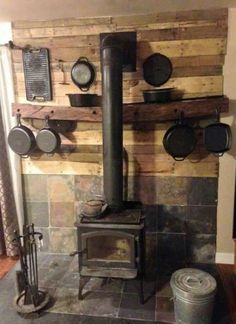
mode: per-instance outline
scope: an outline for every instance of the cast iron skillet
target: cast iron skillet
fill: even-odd
[[[231,130],[229,125],[224,123],[219,122],[219,111],[218,109],[216,110],[217,122],[214,123],[207,126],[204,131],[204,143],[206,148],[209,152],[213,153],[218,156],[221,156],[227,151],[231,148],[232,140],[232,135]]]
[[[32,131],[27,127],[21,124],[20,118],[20,114],[17,114],[17,126],[16,126],[12,129],[11,130],[8,135],[8,143],[11,149],[16,153],[22,156],[28,156],[32,151],[35,148],[36,144],[35,137]]]
[[[60,147],[61,143],[61,139],[59,135],[54,129],[49,127],[48,120],[49,122],[49,116],[46,116],[45,119],[45,127],[39,131],[36,138],[36,142],[39,149],[45,153],[53,153]]]
[[[184,117],[182,112],[180,118],[176,123],[177,124],[168,129],[164,136],[163,140],[163,144],[166,151],[177,161],[181,161],[185,159],[194,149],[196,145],[197,141],[196,135],[194,129],[189,125],[185,122]]]
[[[95,71],[94,67],[89,61],[86,57],[80,57],[77,61],[73,66],[71,72],[71,76],[72,80],[76,86],[77,85],[80,89],[80,90],[85,92],[88,91],[95,79]]]
[[[155,53],[150,56],[144,61],[143,66],[143,76],[145,81],[149,84],[155,86],[159,86],[163,84],[168,81],[171,76],[172,72],[172,64],[168,57],[165,56],[159,53]]]

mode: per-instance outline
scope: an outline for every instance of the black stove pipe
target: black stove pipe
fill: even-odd
[[[123,207],[123,128],[123,124],[122,75],[122,61],[123,55],[121,45],[115,36],[109,35],[102,40],[101,48],[102,87],[103,131],[103,163],[104,195],[110,210],[114,212],[119,212]]]

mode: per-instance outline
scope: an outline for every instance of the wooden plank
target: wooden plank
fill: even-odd
[[[79,57],[84,56],[85,56],[91,61],[98,61],[100,57],[100,54],[98,48],[88,47],[73,47],[71,48],[51,48],[50,51],[50,62],[54,63],[55,62],[59,63],[58,62],[58,60],[73,62],[77,61]],[[22,61],[22,51],[20,50],[15,50],[13,51],[12,52],[12,57],[13,61],[17,63],[21,63]]]
[[[192,67],[194,68],[208,66],[222,66],[224,63],[224,55],[207,55],[205,56],[200,56],[180,57],[176,57],[170,58],[173,66],[173,70],[178,69],[176,68]],[[13,69],[15,73],[23,73],[23,67],[22,62],[13,62]],[[63,62],[63,65],[64,71],[69,72],[71,71],[72,65],[76,62],[71,62],[65,61],[67,62]],[[52,63],[51,62],[50,67],[52,71],[59,71],[59,68],[58,63]],[[131,80],[133,75],[134,75],[134,79],[137,79],[135,73],[124,73],[123,76],[127,75]],[[94,66],[99,73],[100,69],[100,62],[95,62],[93,61]],[[142,66],[144,59],[140,60],[137,62],[140,67],[138,68],[142,70]],[[143,72],[138,72],[141,73]]]
[[[48,27],[44,28],[16,29],[13,30],[13,40],[17,42],[17,39],[28,38],[34,38],[57,37],[66,36],[91,35],[99,35],[100,33],[111,32],[115,32],[116,30],[116,26],[112,24],[105,24],[103,25],[90,25],[82,26],[60,27]]]
[[[67,161],[44,161],[26,160],[22,160],[22,173],[25,174],[60,174],[67,175],[65,174],[72,175],[101,175],[102,173],[102,165],[101,165],[97,163],[83,163]]]
[[[165,161],[161,161],[155,164],[145,163],[141,165],[133,163],[130,163],[128,169],[128,175],[131,176],[139,174],[146,176],[174,176],[197,177],[217,177],[218,173],[218,163],[214,162],[200,163],[192,163],[188,161],[180,162],[173,161],[169,162]],[[98,163],[87,163],[67,161],[44,161],[26,160],[22,160],[22,168],[23,174],[53,174],[96,175],[103,175],[103,170],[102,165]]]
[[[219,92],[223,93],[223,77],[220,75],[216,76],[204,76],[176,78],[172,78],[161,87],[159,88],[169,88],[167,87],[175,88],[173,92],[173,98],[182,98],[184,94],[191,93],[191,94],[195,93],[199,94],[203,92],[204,93],[210,93]],[[152,89],[154,88],[149,85],[143,80],[123,80],[123,97],[133,97],[142,96],[143,90]],[[76,85],[71,82],[65,85],[57,82],[53,84],[53,92],[55,97],[65,96],[69,93],[74,94],[79,93],[83,93]],[[96,81],[87,93],[102,95],[102,90],[101,83],[100,81]],[[25,83],[17,83],[16,87],[16,91],[19,96],[25,96]]]
[[[154,53],[159,52],[171,58],[176,57],[197,56],[216,55],[220,55],[225,54],[226,50],[226,38],[210,38],[208,39],[180,40],[169,41],[151,42],[139,42],[137,45],[137,55],[139,60],[143,60],[150,55]],[[91,47],[86,47],[57,48],[51,48],[50,53],[50,60],[52,63],[58,61],[59,59],[68,62],[75,62],[81,56],[86,56],[92,61],[96,62],[100,60],[100,55],[99,48],[95,47]],[[14,50],[12,53],[13,60],[16,64],[22,62],[22,55],[21,50]]]
[[[150,55],[154,53],[159,52],[166,56],[171,57],[205,55],[220,55],[225,54],[226,50],[226,38],[210,38],[208,39],[181,40],[171,41],[149,42],[139,42],[137,45],[138,51],[137,56],[138,54],[139,59],[144,59]]]
[[[33,47],[45,47],[50,49],[53,48],[64,48],[69,47],[67,48],[82,47],[92,47],[90,46],[98,47],[100,43],[99,35],[79,35],[77,36],[73,36],[59,37],[53,38],[55,37],[35,38],[23,38],[17,39],[17,44],[15,45],[22,47],[28,46]]]
[[[14,29],[20,29],[35,28],[56,27],[67,27],[74,26],[95,25],[99,25],[110,24],[111,22],[111,17],[107,16],[108,17],[85,17],[87,18],[82,17],[77,19],[71,19],[73,18],[67,19],[60,19],[41,21],[40,20],[34,21],[26,20],[28,21],[17,21],[12,23],[13,30]]]
[[[150,14],[142,15],[122,16],[112,17],[112,23],[122,26],[139,25],[154,23],[163,22],[172,22],[191,21],[206,20],[211,21],[222,20],[226,20],[228,15],[228,9],[223,8],[219,9],[198,10],[170,12],[165,12]]]
[[[41,151],[31,154],[32,159],[37,159],[37,161],[65,161],[79,162],[98,163],[102,163],[103,158],[102,153],[102,145],[87,145],[79,144],[71,153],[61,147],[59,153],[55,153],[53,156],[49,156],[46,154],[42,154]],[[167,153],[162,145],[156,145],[156,143],[151,144],[139,145],[134,144],[132,145],[125,145],[125,148],[128,154],[128,159],[129,163],[137,163],[141,165],[150,164],[155,164],[161,162],[159,161],[173,162],[173,158]],[[207,162],[211,163],[213,162],[218,163],[218,158],[213,155],[208,153],[203,146],[196,148],[192,154],[188,156],[185,160],[186,161],[197,163]],[[148,146],[149,150],[145,147]]]
[[[164,41],[183,40],[198,39],[202,39],[204,34],[204,38],[227,38],[227,26],[224,27],[220,26],[199,26],[197,27],[182,27],[165,29],[141,30],[141,29],[137,31],[137,37],[138,41],[144,41],[151,42]]]
[[[169,79],[164,85],[159,88],[175,88],[174,91],[173,97],[181,98],[185,93],[200,93],[222,91],[223,93],[223,76],[218,76],[202,77],[197,77],[175,78]],[[130,95],[135,97],[142,95],[143,90],[153,89],[153,87],[149,85],[143,80],[134,80],[130,81],[123,81],[124,86],[123,95],[126,96]]]
[[[185,40],[192,39],[202,39],[204,34],[204,38],[227,38],[227,26],[224,27],[216,25],[216,26],[181,27],[164,29],[144,29],[146,30],[138,29],[137,32],[137,40],[140,41],[149,41],[147,42],[160,41]],[[76,36],[69,36],[65,37],[61,36],[57,37],[33,38],[25,38],[17,39],[17,45],[22,47],[29,46],[34,47],[61,48],[70,47],[68,48],[76,47],[80,47],[93,46],[98,47],[100,43],[99,35],[78,35]]]
[[[176,119],[176,118],[182,110],[187,118],[198,117],[207,117],[215,112],[216,107],[220,107],[222,113],[228,111],[229,100],[225,97],[214,97],[212,98],[198,99],[192,100],[174,101],[162,104],[130,104],[124,105],[123,119],[125,123],[139,122],[144,121],[163,121]],[[13,104],[13,114],[20,113],[23,118],[28,118],[45,119],[46,114],[49,114],[51,119],[78,120],[96,122],[101,121],[102,116],[102,112],[101,108],[97,107],[90,108],[86,107],[60,107],[52,108],[52,106],[35,105],[25,104]]]
[[[213,65],[211,66],[207,66],[181,67],[177,67],[173,70],[172,75],[173,78],[181,77],[198,76],[213,76],[222,75],[222,66],[218,65]],[[63,72],[55,70],[51,71],[51,75],[52,83],[60,83],[64,82],[70,83],[72,82],[71,77],[71,72]],[[133,73],[123,73],[123,80],[140,80],[143,78],[143,74],[140,70]],[[24,72],[18,72],[14,74],[18,89],[25,89],[24,80]],[[101,73],[97,71],[96,78],[97,81],[101,81]]]

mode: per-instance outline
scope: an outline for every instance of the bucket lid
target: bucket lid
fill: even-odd
[[[187,298],[199,298],[204,299],[212,296],[215,294],[217,285],[216,280],[208,273],[204,271],[198,269],[190,268],[183,268],[173,273],[171,279],[170,284],[172,288],[174,293],[176,293],[181,296]]]

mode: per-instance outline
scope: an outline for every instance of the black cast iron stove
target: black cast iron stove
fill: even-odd
[[[140,303],[144,302],[143,294],[144,254],[144,220],[142,216],[142,208],[141,203],[135,202],[127,202],[123,200],[123,111],[122,88],[122,70],[131,72],[136,70],[136,33],[131,32],[125,33],[100,34],[101,46],[102,95],[103,121],[103,169],[104,195],[108,208],[98,217],[87,217],[82,213],[78,218],[76,223],[78,238],[78,248],[80,281],[79,286],[79,299],[81,299],[84,282],[83,278],[92,276],[101,277],[131,279],[136,278],[138,275],[140,279]]]

